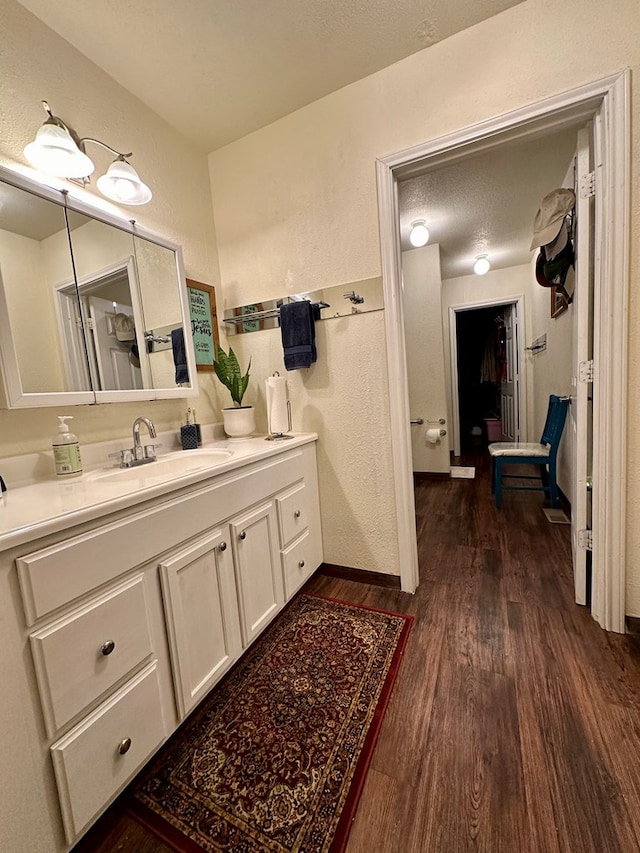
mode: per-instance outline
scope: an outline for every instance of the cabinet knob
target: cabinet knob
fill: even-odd
[[[305,562],[304,560],[300,560],[298,564],[299,568],[303,568],[305,564]]]
[[[106,640],[102,645],[100,650],[101,650],[102,655],[107,656],[113,652],[115,648],[115,642],[112,640]]]
[[[301,514],[301,512],[299,509],[294,512],[294,516],[296,519],[300,518]]]
[[[118,752],[121,756],[127,753],[131,746],[132,742],[130,737],[126,737],[118,744]]]
[[[246,538],[246,530],[245,532],[244,530],[240,532],[239,537],[242,541],[243,540]]]
[[[227,548],[227,543],[224,541],[220,543],[219,547],[219,551],[224,552]]]

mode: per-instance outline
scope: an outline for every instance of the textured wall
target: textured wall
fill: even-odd
[[[374,159],[620,70],[640,71],[640,23],[637,0],[617,0],[613,7],[598,0],[528,0],[520,5],[319,101],[209,156],[224,301],[231,306],[292,291],[375,276],[380,270]],[[362,487],[354,467],[361,462],[340,456],[341,489],[348,505],[371,507],[369,530],[374,532],[394,509],[388,488],[373,498]],[[348,431],[353,419],[362,426],[371,466],[388,467],[389,424],[367,424],[365,404],[358,409],[350,399],[335,416],[337,432]],[[631,281],[636,281],[640,273],[639,243],[638,135],[640,126],[640,100],[632,98],[632,204]],[[640,409],[640,296],[631,290],[629,412]],[[628,612],[640,612],[640,525],[628,524]],[[634,419],[629,434],[629,472],[640,472],[640,433]],[[640,512],[640,474],[629,477],[629,518]],[[353,364],[339,364],[340,382],[355,388],[360,380]],[[384,374],[376,389],[376,400],[386,398]],[[337,367],[330,363],[328,372],[332,382]]]
[[[573,372],[572,361],[574,312],[571,307],[556,318],[551,318],[551,299],[549,289],[539,286],[535,280],[535,263],[529,268],[532,281],[532,308],[533,338],[547,333],[547,349],[530,357],[530,362],[533,369],[534,411],[534,440],[539,440],[546,418],[549,394],[570,395],[572,390],[571,379]],[[558,483],[565,494],[571,498],[572,471],[569,421],[568,417],[561,443],[558,458]],[[569,270],[566,286],[569,293],[573,292],[573,270]]]
[[[294,429],[319,433],[318,458],[320,498],[325,562],[397,574],[396,533],[392,473],[388,434],[389,405],[384,378],[386,373],[386,352],[384,342],[384,313],[376,312],[324,320],[316,324],[317,362],[308,369],[287,372],[284,367],[279,330],[267,330],[229,338],[243,368],[252,357],[251,379],[245,402],[257,405],[257,429],[266,432],[264,380],[276,370],[286,376]],[[381,515],[379,505],[388,509]]]
[[[411,419],[422,417],[425,423],[411,425],[413,472],[449,473],[450,468],[450,443],[451,431],[449,394],[444,365],[444,347],[442,319],[442,287],[439,245],[433,244],[403,252],[402,258],[404,295],[404,325],[406,342],[409,401]],[[429,428],[440,428],[434,422],[442,418],[447,420],[445,435],[434,444],[426,441],[426,433]]]
[[[94,136],[121,150],[134,151],[133,164],[153,190],[155,199],[144,208],[118,208],[106,202],[93,188],[86,193],[67,183],[69,190],[126,219],[135,218],[142,226],[182,245],[187,276],[216,285],[218,273],[206,156],[195,148],[156,115],[13,0],[0,0],[0,19],[2,23],[2,48],[0,52],[0,116],[0,164],[39,177],[27,169],[22,150],[45,118],[40,101],[47,98],[53,110],[85,136]],[[185,403],[174,401],[73,407],[74,429],[84,443],[129,436],[134,418],[141,413],[150,416],[160,429],[178,428]],[[0,411],[0,457],[48,448],[57,409]],[[204,422],[218,419],[217,396],[208,388],[195,403]],[[101,174],[110,162],[108,153],[92,145],[91,153]]]

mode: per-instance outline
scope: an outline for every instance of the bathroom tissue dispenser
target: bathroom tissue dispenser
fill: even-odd
[[[280,440],[292,438],[284,433],[291,431],[291,418],[290,405],[287,393],[287,380],[276,371],[273,375],[267,378],[265,382],[267,413],[269,435],[267,436],[267,440]]]
[[[426,442],[433,445],[437,444],[440,440],[440,439],[446,435],[446,430],[438,428],[429,428],[426,432]]]

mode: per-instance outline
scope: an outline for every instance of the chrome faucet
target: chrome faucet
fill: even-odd
[[[132,453],[134,464],[155,461],[155,445],[151,444],[147,445],[143,448],[140,437],[140,425],[145,425],[151,439],[156,439],[156,430],[152,421],[146,417],[139,417],[135,419],[133,426],[133,444]]]
[[[151,440],[156,439],[156,430],[152,421],[145,417],[139,417],[134,421],[133,428],[133,447],[130,449],[125,449],[109,454],[109,458],[115,458],[119,460],[121,468],[128,468],[152,462],[156,460],[156,448],[162,445],[159,443],[150,443],[143,446],[141,442],[140,433],[140,425],[145,424]]]

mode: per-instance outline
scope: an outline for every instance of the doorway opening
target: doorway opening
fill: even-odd
[[[455,312],[457,345],[456,350],[458,400],[458,413],[460,429],[460,453],[485,445],[492,441],[501,441],[503,436],[503,422],[501,400],[501,384],[506,365],[506,337],[503,305]],[[504,428],[508,429],[505,417]]]
[[[402,588],[413,593],[418,583],[418,568],[405,353],[398,201],[398,180],[467,157],[509,141],[545,135],[578,122],[594,121],[598,181],[601,188],[595,232],[596,243],[602,248],[596,259],[594,295],[594,369],[598,378],[593,393],[593,447],[592,614],[606,630],[624,631],[625,535],[626,511],[625,477],[626,447],[626,363],[627,337],[618,330],[626,328],[628,292],[628,242],[629,128],[628,72],[623,72],[378,160],[377,167],[391,421],[394,482]]]
[[[519,441],[526,432],[526,385],[524,372],[525,364],[523,356],[524,298],[513,300],[491,300],[449,307],[449,338],[451,370],[450,395],[451,399],[452,455],[458,457],[465,452],[496,441]]]

